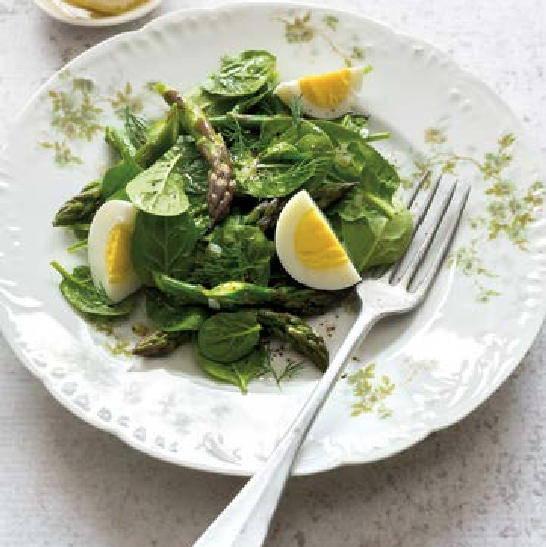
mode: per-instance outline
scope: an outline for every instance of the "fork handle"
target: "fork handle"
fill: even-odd
[[[343,370],[350,355],[360,344],[373,325],[381,316],[377,310],[361,310],[355,322],[330,365],[287,431],[262,467],[258,470],[239,493],[196,542],[193,547],[259,547],[263,545],[268,531],[269,525],[275,511],[299,450],[311,426]]]

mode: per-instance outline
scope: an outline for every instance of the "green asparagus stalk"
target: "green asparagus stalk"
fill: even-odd
[[[329,354],[324,339],[320,336],[314,333],[310,326],[298,317],[292,314],[275,312],[267,309],[261,309],[257,311],[257,320],[265,329],[269,335],[291,345],[293,349],[311,360],[321,371],[325,371],[329,363]]]
[[[245,224],[255,225],[264,232],[275,227],[281,211],[288,200],[285,198],[274,198],[269,200],[265,200],[261,202],[245,216],[243,220]],[[342,198],[357,183],[325,183],[309,190],[309,192],[319,208],[324,209]]]
[[[162,94],[168,104],[177,104],[179,111],[179,118],[181,127],[196,139],[196,147],[210,165],[208,180],[209,184],[207,196],[207,201],[209,212],[209,216],[213,225],[224,219],[229,212],[236,187],[235,181],[231,179],[231,164],[228,149],[221,135],[214,130],[208,119],[200,107],[183,97],[174,90],[162,84],[157,84],[157,88]]]
[[[124,133],[113,127],[106,127],[105,132],[105,141],[124,159],[131,158],[136,154],[136,150],[129,139]]]
[[[244,217],[244,223],[247,224],[256,225],[263,232],[275,226],[279,215],[287,200],[279,198],[272,198],[274,199],[262,201]]]
[[[75,224],[84,223],[88,222],[102,203],[101,184],[101,180],[95,180],[87,185],[76,195],[63,204],[56,214],[53,221],[53,226],[57,227],[62,226],[71,226]]]
[[[311,315],[318,314],[339,303],[350,291],[325,291],[287,286],[266,287],[244,282],[230,282],[221,284],[209,289],[199,285],[192,284],[177,280],[163,274],[154,273],[154,279],[157,287],[162,291],[174,297],[178,303],[187,305],[191,304],[205,306],[215,310],[268,305],[274,308],[302,315]]]
[[[159,330],[149,335],[144,338],[134,347],[132,351],[134,355],[146,357],[161,357],[167,355],[173,351],[178,347],[191,339],[191,333],[186,331],[178,332],[167,332]]]
[[[165,119],[161,120],[152,126],[149,131],[148,139],[137,151],[134,157],[134,161],[143,168],[148,168],[160,157],[176,143],[179,133],[179,115],[177,105],[172,105],[169,113]]]

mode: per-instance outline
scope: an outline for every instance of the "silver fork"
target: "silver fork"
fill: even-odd
[[[456,198],[457,182],[450,183],[442,196],[438,195],[441,177],[438,177],[430,189],[424,203],[415,216],[413,238],[405,255],[394,265],[387,270],[380,271],[378,276],[365,279],[357,285],[356,292],[360,301],[360,309],[357,318],[327,370],[281,440],[265,463],[197,541],[193,547],[258,547],[263,545],[272,518],[300,448],[316,417],[345,367],[347,361],[352,352],[357,349],[373,325],[379,320],[389,315],[405,313],[416,308],[422,303],[438,272],[455,234],[470,191],[468,186]],[[429,177],[428,172],[421,180],[408,200],[407,206],[412,208]]]

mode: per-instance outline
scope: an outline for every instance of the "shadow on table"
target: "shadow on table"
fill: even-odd
[[[356,547],[381,546],[428,547],[459,545],[457,539],[465,528],[479,529],[479,522],[492,508],[492,501],[510,504],[512,479],[503,475],[510,470],[510,455],[499,447],[517,444],[513,437],[521,436],[520,379],[526,372],[525,362],[516,374],[485,404],[458,425],[433,435],[412,449],[380,463],[343,468],[315,476],[292,479],[272,528],[268,546],[327,547],[347,546]],[[244,484],[241,478],[215,476],[180,468],[154,460],[129,448],[118,440],[79,421],[45,395],[41,386],[35,386],[40,395],[27,403],[36,406],[36,412],[47,416],[39,426],[47,428],[33,442],[32,451],[40,455],[34,465],[48,477],[49,490],[37,495],[47,498],[39,503],[52,518],[59,513],[64,537],[75,537],[77,545],[132,547],[148,546],[169,547],[190,545]]]

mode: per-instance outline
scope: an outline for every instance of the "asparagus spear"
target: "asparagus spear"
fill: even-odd
[[[254,224],[264,232],[271,228],[275,227],[281,211],[288,200],[287,198],[275,198],[262,201],[244,217],[244,224]],[[319,208],[324,209],[344,196],[348,190],[354,187],[356,183],[325,183],[314,188],[310,188],[309,192]]]
[[[75,224],[84,223],[90,220],[93,215],[102,203],[101,184],[101,180],[95,180],[87,185],[76,195],[63,204],[56,214],[53,221],[53,226],[57,227],[62,226],[71,226]]]
[[[208,178],[209,184],[207,196],[207,201],[209,212],[209,216],[213,225],[224,219],[229,212],[231,202],[233,198],[236,186],[235,180],[231,180],[231,164],[228,150],[222,136],[215,131],[200,107],[183,97],[174,90],[169,88],[159,83],[157,87],[168,104],[177,104],[179,111],[179,118],[181,127],[195,138],[197,148],[209,164],[210,168]]]
[[[173,351],[178,347],[191,339],[191,333],[187,331],[173,332],[167,332],[158,330],[142,339],[132,350],[133,354],[145,357],[159,357],[167,355]]]
[[[330,205],[342,198],[350,189],[354,187],[357,183],[350,183],[326,182],[314,188],[310,188],[309,193],[320,209],[325,209]]]
[[[294,350],[309,358],[321,371],[325,371],[329,363],[329,354],[324,339],[320,336],[314,333],[312,329],[303,321],[298,317],[292,314],[275,312],[267,309],[261,309],[257,311],[257,321],[265,328],[267,333],[273,337],[290,344]]]
[[[111,127],[106,127],[105,132],[105,141],[116,150],[123,159],[132,158],[136,152],[135,148],[127,136],[122,132],[115,128]]]
[[[312,315],[317,314],[339,303],[350,291],[325,291],[287,286],[266,287],[244,282],[227,282],[208,289],[200,285],[192,284],[177,280],[163,274],[154,273],[154,279],[157,286],[160,290],[172,296],[181,304],[194,304],[209,307],[216,310],[223,309],[234,309],[242,307],[270,305],[271,307],[303,315]]]
[[[279,198],[272,198],[274,199],[262,201],[244,217],[244,224],[254,224],[264,232],[270,228],[275,226],[279,215],[287,200]]]
[[[153,163],[176,143],[179,133],[179,118],[177,106],[173,105],[169,113],[166,118],[155,123],[149,130],[147,140],[136,152],[134,159],[137,164],[144,168],[150,167]]]

